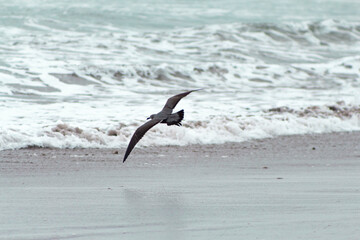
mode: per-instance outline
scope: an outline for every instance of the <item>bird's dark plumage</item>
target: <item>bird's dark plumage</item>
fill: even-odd
[[[184,110],[182,110],[178,112],[173,114],[169,115],[169,117],[161,122],[162,123],[167,123],[168,126],[173,125],[181,126],[182,125],[181,122],[183,120],[184,116]]]
[[[199,88],[198,90],[194,90],[185,92],[174,96],[168,99],[165,105],[162,110],[162,112],[166,112],[166,113],[170,112],[170,114],[180,100],[184,97],[191,93],[191,92],[200,90]]]
[[[125,162],[125,161],[132,150],[138,142],[144,135],[148,130],[160,122],[161,120],[156,119],[152,119],[141,126],[136,130],[131,139],[125,154],[124,157],[123,162]]]
[[[146,132],[154,126],[159,123],[166,123],[168,126],[173,125],[181,126],[181,122],[184,117],[184,110],[180,110],[180,111],[173,114],[171,113],[179,101],[184,97],[191,93],[191,92],[201,90],[199,89],[195,90],[191,90],[174,96],[168,99],[165,105],[160,113],[154,114],[149,117],[151,120],[142,125],[136,130],[131,139],[124,156],[123,162],[125,162],[127,158],[135,146],[145,134]]]

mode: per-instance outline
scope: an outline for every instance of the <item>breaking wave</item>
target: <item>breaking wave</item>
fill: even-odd
[[[0,149],[9,149],[33,146],[66,148],[89,147],[125,147],[134,131],[147,116],[159,110],[166,98],[184,90],[200,88],[206,89],[183,99],[179,105],[185,109],[184,128],[160,126],[154,127],[139,144],[143,146],[178,144],[183,145],[196,143],[203,144],[243,141],[286,134],[300,134],[359,130],[360,76],[360,23],[353,21],[326,20],[277,23],[241,23],[215,24],[177,29],[134,31],[114,26],[102,27],[90,25],[80,30],[58,27],[48,28],[44,22],[27,17],[23,27],[0,26],[2,46],[0,50],[3,58],[0,62],[0,111],[6,113],[1,117],[0,138]]]
[[[140,142],[138,146],[176,145],[199,144],[218,144],[228,142],[240,142],[255,139],[273,137],[281,135],[307,134],[342,131],[360,131],[360,106],[354,106],[348,105],[342,102],[336,104],[325,106],[315,106],[299,109],[294,109],[287,107],[272,108],[267,110],[256,116],[212,116],[208,119],[199,121],[193,120],[183,122],[183,127],[168,127],[160,124],[151,129]],[[35,135],[24,132],[21,128],[15,129],[8,129],[0,128],[0,150],[8,149],[32,147],[69,148],[114,148],[125,147],[134,131],[143,122],[139,122],[130,125],[122,124],[113,125],[106,128],[94,128],[75,126],[62,122],[58,122],[53,126],[45,126],[39,131]]]

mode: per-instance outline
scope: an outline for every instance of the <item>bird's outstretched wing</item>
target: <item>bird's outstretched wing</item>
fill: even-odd
[[[125,162],[127,158],[135,146],[139,141],[145,134],[148,130],[160,122],[162,120],[157,119],[153,119],[149,121],[142,125],[138,128],[137,129],[133,135],[127,148],[126,152],[124,156],[123,162]]]
[[[195,89],[197,90],[193,90],[182,93],[174,96],[168,99],[162,111],[165,111],[167,113],[171,113],[172,111],[180,100],[184,97],[191,93],[192,92],[197,91],[202,89]]]

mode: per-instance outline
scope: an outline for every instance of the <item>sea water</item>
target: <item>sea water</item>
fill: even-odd
[[[185,109],[184,127],[156,125],[139,143],[143,146],[175,144],[179,145],[237,142],[286,134],[301,134],[360,130],[360,0],[297,1],[293,0],[261,1],[227,0],[223,1],[115,0],[96,1],[64,0],[53,1],[29,0],[0,1],[0,149],[12,149],[32,146],[65,148],[84,147],[125,147],[136,128],[145,122],[147,117],[160,111],[168,98],[184,91],[201,88],[180,101],[175,110]]]

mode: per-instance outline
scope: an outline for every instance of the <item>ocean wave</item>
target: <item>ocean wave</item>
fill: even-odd
[[[360,56],[338,59],[324,63],[314,63],[284,65],[270,64],[211,63],[186,64],[136,65],[127,66],[122,64],[115,69],[104,69],[89,67],[83,68],[77,72],[63,73],[56,73],[52,72],[38,76],[33,76],[29,79],[19,78],[14,76],[10,76],[0,72],[3,81],[0,95],[12,97],[31,95],[40,97],[78,97],[82,96],[99,97],[119,96],[119,93],[130,91],[146,94],[165,89],[204,88],[215,89],[219,91],[229,90],[234,91],[239,90],[251,93],[260,88],[267,89],[286,88],[295,91],[312,90],[325,91],[337,91],[341,88],[345,95],[350,91],[357,91],[360,87]]]
[[[4,33],[0,38],[4,44],[0,49],[3,57],[0,61],[0,98],[0,110],[7,113],[3,116],[0,138],[0,149],[17,148],[31,146],[70,148],[79,147],[124,147],[145,114],[152,113],[164,104],[160,100],[185,90],[201,88],[206,89],[191,96],[192,104],[185,100],[181,102],[190,117],[184,124],[184,128],[167,128],[163,126],[156,127],[141,142],[142,146],[164,144],[219,143],[288,134],[359,130],[359,115],[357,107],[360,101],[360,22],[331,20],[276,23],[247,23],[211,24],[200,27],[160,30],[136,31],[111,27],[97,28],[93,32],[90,25],[83,31],[59,28],[52,30],[41,27],[42,22],[27,19],[28,28],[9,28],[0,26]],[[341,100],[348,104],[331,104]]]
[[[0,65],[0,94],[7,96],[27,95],[50,96],[66,96],[86,94],[100,95],[132,90],[141,91],[153,87],[155,91],[166,88],[187,87],[201,87],[238,88],[263,86],[268,87],[288,86],[295,88],[310,88],[329,89],[345,85],[359,87],[360,23],[334,20],[330,19],[316,22],[299,22],[278,24],[244,23],[225,24],[175,30],[142,32],[105,30],[87,34],[76,32],[67,32],[63,35],[58,32],[41,31],[33,33],[27,30],[5,31],[5,35],[1,38],[5,44],[1,51],[4,57]]]
[[[219,144],[227,142],[240,142],[255,139],[273,137],[281,135],[304,134],[320,133],[342,131],[360,131],[360,106],[354,106],[340,102],[332,105],[310,106],[305,108],[295,109],[288,107],[269,108],[258,115],[236,116],[225,116],[221,115],[211,116],[205,120],[192,120],[183,122],[183,127],[170,127],[159,125],[150,130],[140,142],[139,146],[176,145],[201,144]],[[43,126],[38,129],[30,129],[0,127],[0,150],[32,147],[69,148],[114,148],[125,147],[137,127],[143,123],[139,122],[128,124],[121,123],[104,127],[87,127],[71,123],[65,123],[60,121],[51,126]]]

